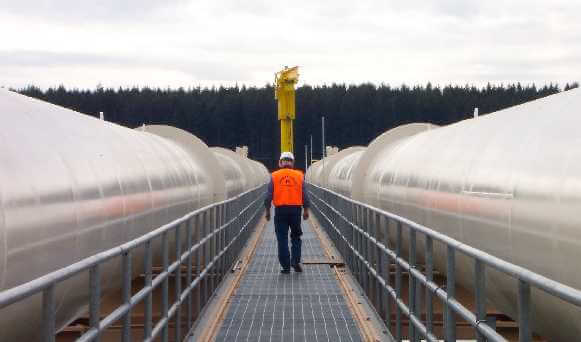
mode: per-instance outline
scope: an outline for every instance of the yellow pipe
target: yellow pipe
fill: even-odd
[[[278,120],[280,121],[281,135],[281,152],[294,152],[293,133],[293,121],[296,117],[295,98],[295,85],[298,81],[298,67],[288,68],[285,67],[285,69],[275,74],[275,97],[278,101]]]
[[[290,152],[294,152],[293,139],[293,121],[290,119],[280,119],[281,137],[281,152],[289,151]]]

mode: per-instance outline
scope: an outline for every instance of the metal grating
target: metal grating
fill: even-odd
[[[303,273],[280,274],[277,256],[276,240],[272,220],[265,230],[263,240],[257,248],[255,255],[235,294],[230,301],[230,306],[215,341],[362,341],[359,330],[346,303],[338,283],[330,267],[326,265],[305,265]],[[324,252],[317,237],[308,223],[303,222],[303,260],[324,259]]]

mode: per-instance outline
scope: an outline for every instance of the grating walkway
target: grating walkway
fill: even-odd
[[[272,219],[264,231],[262,241],[257,248],[253,259],[242,279],[239,287],[230,301],[230,305],[215,341],[353,341],[361,341],[359,330],[344,299],[342,292],[331,268],[326,265],[304,265],[304,273],[279,274],[276,240]],[[316,235],[311,229],[310,224],[303,221],[303,260],[324,260],[324,252]]]

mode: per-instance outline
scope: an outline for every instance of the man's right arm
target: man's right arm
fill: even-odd
[[[268,186],[268,189],[266,194],[264,203],[266,211],[266,217],[267,221],[270,220],[270,214],[271,204],[273,196],[274,186],[272,176],[271,177],[270,182]]]

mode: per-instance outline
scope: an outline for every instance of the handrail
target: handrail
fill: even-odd
[[[348,264],[355,272],[364,268],[391,297],[396,305],[396,339],[401,340],[401,313],[410,319],[410,340],[417,341],[420,335],[431,341],[438,341],[433,331],[433,316],[431,300],[433,295],[441,299],[446,307],[445,340],[455,340],[455,313],[474,327],[479,341],[507,341],[486,322],[485,309],[485,274],[486,266],[518,279],[519,341],[530,341],[532,334],[530,318],[531,314],[531,286],[574,305],[581,307],[581,291],[479,250],[415,222],[400,216],[352,199],[327,189],[311,184],[307,184],[307,190],[315,208],[314,213],[321,218],[322,223]],[[455,255],[456,251],[474,259],[475,278],[476,314],[472,312],[455,298]],[[433,241],[438,241],[445,245],[447,254],[446,267],[447,282],[445,290],[433,281]],[[389,249],[386,234],[378,231],[381,218],[396,223],[396,250]],[[419,232],[426,237],[425,255],[426,259],[426,270],[425,274],[418,269],[416,263],[416,236]],[[421,320],[419,301],[416,294],[418,283],[426,288],[427,308],[425,323]],[[410,275],[410,295],[408,304],[404,303],[401,294],[401,270],[407,271]],[[394,262],[396,267],[395,290],[389,283],[389,276],[384,275],[386,266],[382,267],[383,257]],[[402,227],[407,227],[409,234],[409,261],[402,257]],[[361,275],[358,279],[365,289],[369,284],[369,278]],[[388,316],[385,324],[390,325]],[[369,243],[373,246],[370,252]]]
[[[80,273],[89,271],[89,313],[90,327],[77,341],[91,341],[97,339],[104,330],[119,319],[123,319],[122,341],[130,341],[130,316],[132,308],[142,301],[146,302],[144,334],[146,340],[153,340],[160,334],[163,341],[167,341],[169,321],[175,316],[175,336],[185,337],[181,330],[182,323],[181,306],[187,304],[187,333],[191,329],[194,321],[194,309],[198,315],[224,276],[233,265],[238,254],[260,216],[266,185],[262,185],[229,199],[200,208],[137,238],[110,249],[103,251],[23,284],[0,292],[0,310],[42,292],[43,341],[54,341],[55,327],[55,286]],[[107,316],[101,319],[99,299],[101,295],[100,269],[103,264],[117,257],[121,257],[124,302]],[[145,286],[131,297],[131,253],[140,246],[145,249],[144,260]],[[152,291],[161,285],[163,293],[162,304],[162,317],[154,328],[152,324]],[[163,271],[153,278],[152,241],[162,238],[162,247]],[[180,281],[175,282],[175,301],[169,307],[169,277],[173,273],[180,278],[181,266],[187,264],[187,276],[186,287],[182,290]],[[169,264],[169,233],[174,236],[176,260]],[[196,290],[198,307],[192,307],[192,293]],[[192,261],[198,264],[197,274],[192,274]],[[196,229],[196,242],[194,239],[192,227]],[[185,229],[186,239],[182,241],[182,233]],[[182,254],[182,247],[186,248]]]

